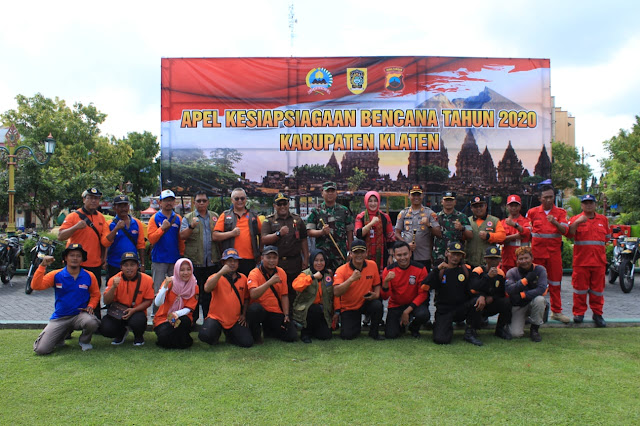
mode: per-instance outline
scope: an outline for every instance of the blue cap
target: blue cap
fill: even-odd
[[[221,260],[226,260],[230,258],[236,259],[240,259],[240,258],[239,254],[235,248],[227,248],[223,253]]]
[[[593,201],[595,202],[596,200],[593,194],[587,194],[583,196],[582,195],[581,202],[589,201]]]

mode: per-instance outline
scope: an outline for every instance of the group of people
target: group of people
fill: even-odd
[[[380,209],[381,196],[373,190],[364,196],[364,210],[355,217],[348,208],[337,202],[337,184],[326,181],[322,191],[323,202],[311,211],[306,221],[290,211],[289,197],[282,193],[275,195],[272,214],[263,221],[246,207],[247,193],[239,187],[231,192],[231,207],[219,216],[210,210],[206,192],[195,193],[195,209],[183,218],[174,212],[175,194],[169,190],[161,191],[160,209],[148,222],[148,239],[151,244],[151,276],[145,274],[143,225],[129,214],[129,199],[119,195],[113,200],[116,217],[108,224],[97,208],[102,194],[94,187],[83,192],[83,207],[69,214],[61,227],[58,239],[67,241],[63,268],[44,274],[54,258],[45,258],[34,277],[32,287],[35,291],[55,286],[55,312],[34,345],[35,353],[47,354],[63,343],[73,330],[83,330],[78,342],[83,350],[91,349],[91,335],[97,332],[112,339],[112,345],[121,345],[132,331],[134,345],[143,346],[148,314],[152,315],[158,346],[185,349],[193,344],[191,333],[202,311],[198,340],[214,346],[224,332],[226,342],[246,348],[263,342],[263,338],[275,338],[288,342],[330,339],[337,328],[343,340],[359,337],[365,317],[369,336],[375,340],[394,339],[407,332],[418,338],[422,328],[432,329],[434,343],[451,343],[454,323],[466,322],[464,341],[482,346],[478,331],[491,315],[498,315],[495,335],[507,340],[524,335],[525,322],[530,322],[530,339],[541,342],[539,328],[545,319],[546,293],[550,295],[551,318],[565,323],[572,321],[563,313],[560,296],[562,235],[575,240],[573,274],[573,322],[583,322],[588,300],[596,327],[607,326],[602,316],[605,266],[605,245],[611,237],[607,218],[595,212],[595,198],[589,194],[582,198],[582,212],[567,221],[566,211],[554,205],[555,189],[545,184],[540,189],[540,205],[521,215],[521,198],[514,194],[506,199],[507,218],[501,220],[487,213],[487,198],[475,195],[470,201],[471,217],[456,210],[456,193],[444,192],[439,214],[423,205],[423,189],[414,184],[409,191],[410,206],[400,212],[394,227],[390,217]],[[106,288],[101,296],[101,270],[104,264],[107,270]],[[435,311],[433,324],[429,307],[431,289],[435,295]],[[100,315],[101,299],[108,307],[106,314]],[[385,322],[383,301],[388,301]]]

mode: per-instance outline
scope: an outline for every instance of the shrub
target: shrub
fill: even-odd
[[[573,245],[572,241],[563,236],[562,253],[562,261],[563,269],[567,269],[572,268],[573,254]]]
[[[48,237],[55,245],[54,255],[55,259],[49,270],[58,269],[63,268],[62,257],[62,252],[64,251],[66,244],[57,240],[57,235],[52,233],[42,232],[38,235]],[[24,257],[24,264],[26,269],[28,269],[31,262],[31,252],[32,248],[37,244],[38,238],[32,238],[26,240],[23,245]]]

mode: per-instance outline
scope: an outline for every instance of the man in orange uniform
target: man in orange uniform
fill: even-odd
[[[249,300],[249,294],[247,286],[247,277],[238,271],[240,256],[235,248],[227,248],[220,259],[223,265],[219,271],[209,277],[204,286],[204,291],[212,293],[208,314],[203,323],[198,336],[200,340],[211,345],[216,344],[222,332],[224,331],[227,342],[242,347],[251,347],[254,341],[247,326],[246,315]]]
[[[531,240],[533,257],[536,263],[546,268],[552,313],[551,319],[565,323],[569,323],[571,319],[562,313],[561,292],[562,268],[562,236],[567,234],[568,226],[565,210],[554,205],[555,189],[550,185],[542,185],[540,196],[541,205],[530,209],[526,215],[531,223]]]
[[[59,230],[58,240],[67,242],[67,247],[76,243],[81,245],[87,253],[87,257],[82,264],[82,268],[92,273],[96,277],[99,288],[101,286],[102,270],[102,266],[104,262],[104,249],[103,244],[109,241],[105,239],[109,232],[109,228],[102,214],[97,209],[99,205],[102,194],[97,188],[89,188],[83,192],[83,207],[69,214],[65,219]],[[95,315],[100,319],[100,310],[96,308]]]
[[[606,323],[602,316],[603,312],[606,263],[605,245],[611,238],[608,219],[604,216],[595,212],[595,196],[588,194],[581,198],[582,213],[571,218],[569,225],[569,237],[574,239],[573,264],[572,284],[574,288],[573,301],[573,319],[575,323],[582,323],[587,309],[587,293],[589,293],[589,305],[593,314],[592,319],[597,327],[606,327]]]
[[[507,233],[504,241],[504,248],[502,252],[502,260],[501,269],[506,273],[510,269],[516,266],[516,259],[515,252],[518,247],[523,246],[529,246],[531,238],[530,226],[530,221],[520,214],[521,208],[521,198],[517,195],[513,194],[508,196],[507,201],[507,208],[509,216],[499,222]]]
[[[294,342],[297,338],[297,333],[289,316],[289,307],[287,277],[283,269],[277,266],[279,258],[278,247],[269,245],[264,247],[261,263],[249,273],[248,282],[249,293],[252,302],[247,311],[247,320],[253,339],[257,343],[262,343],[262,329],[266,337],[275,337],[286,342]]]
[[[235,188],[231,194],[233,209],[225,210],[216,223],[212,236],[212,240],[220,243],[223,250],[230,248],[234,248],[238,251],[240,258],[239,267],[238,271],[247,276],[259,260],[260,256],[260,249],[261,223],[255,214],[246,208],[247,196],[243,188]]]
[[[370,260],[366,260],[367,252],[366,242],[354,238],[351,247],[352,258],[350,262],[339,267],[334,275],[334,295],[336,299],[334,306],[341,308],[335,312],[340,312],[341,324],[340,335],[342,339],[349,340],[353,339],[361,333],[361,314],[370,315],[371,321],[369,336],[376,340],[385,340],[378,330],[383,311],[383,307],[380,297],[380,287],[381,281],[376,263]]]

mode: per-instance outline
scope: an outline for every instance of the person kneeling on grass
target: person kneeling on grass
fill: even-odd
[[[512,337],[523,337],[524,331],[525,317],[529,316],[531,322],[530,331],[531,341],[538,342],[542,340],[538,329],[543,323],[543,317],[546,305],[544,295],[546,295],[548,286],[546,269],[540,265],[534,265],[531,247],[523,246],[516,250],[517,267],[510,269],[506,276],[506,289],[512,305],[512,320],[509,328]]]
[[[383,306],[380,298],[380,278],[377,265],[374,261],[366,260],[367,248],[363,240],[355,239],[351,246],[352,258],[350,262],[339,267],[334,276],[334,297],[339,298],[340,316],[341,322],[340,335],[341,339],[350,340],[355,338],[360,334],[362,325],[361,318],[362,313],[371,317],[369,336],[375,340],[384,340],[384,336],[379,334],[379,326],[383,312]]]
[[[209,277],[204,285],[204,291],[212,294],[207,317],[204,321],[198,336],[200,340],[211,345],[217,344],[222,333],[224,331],[227,342],[242,347],[252,347],[253,339],[247,325],[246,317],[249,295],[247,285],[247,277],[243,274],[238,272],[240,261],[239,252],[234,248],[227,248],[221,257],[222,267],[219,271]]]
[[[102,320],[100,331],[103,336],[113,338],[112,345],[121,345],[124,341],[130,330],[134,332],[134,346],[144,346],[144,334],[147,324],[146,311],[153,301],[154,297],[152,276],[139,272],[139,261],[137,253],[127,252],[121,256],[121,271],[109,280],[103,298],[104,304],[109,305],[107,313]]]
[[[196,279],[193,273],[193,265],[189,259],[182,258],[175,262],[173,276],[166,278],[154,301],[158,309],[153,320],[155,332],[157,336],[157,345],[166,348],[184,349],[190,347],[193,343],[190,333],[192,321],[192,313],[197,306],[198,300],[198,287]]]
[[[470,291],[470,267],[464,263],[465,253],[460,242],[450,242],[445,253],[445,261],[436,266],[429,274],[425,281],[425,290],[435,289],[435,303],[436,309],[433,330],[433,339],[436,344],[450,344],[453,336],[453,322],[467,321],[467,326],[464,336],[464,340],[477,346],[482,346],[483,342],[478,339],[476,330],[480,327],[482,320],[482,315],[477,309],[478,298],[473,296]]]
[[[256,343],[261,343],[263,329],[265,337],[275,337],[286,342],[294,342],[297,338],[297,333],[289,317],[289,307],[287,277],[283,269],[277,266],[279,258],[277,247],[269,245],[263,248],[261,263],[249,273],[248,280],[249,293],[252,301],[247,311],[247,321],[253,338]]]
[[[301,329],[300,339],[305,343],[311,343],[311,337],[326,341],[332,337],[331,327],[334,320],[333,274],[330,270],[326,269],[328,260],[326,254],[321,250],[313,250],[309,258],[309,267],[297,276],[291,285],[298,294],[294,300],[293,309],[293,319],[296,326]]]
[[[91,341],[92,335],[100,326],[100,322],[93,313],[100,300],[100,293],[96,277],[91,273],[80,267],[81,263],[87,260],[87,254],[80,244],[75,243],[70,245],[63,251],[63,259],[66,264],[64,268],[53,271],[45,275],[46,267],[52,264],[54,260],[54,256],[46,256],[36,271],[31,284],[32,290],[43,290],[55,286],[55,309],[49,322],[34,343],[34,350],[36,354],[41,355],[49,354],[57,347],[64,346],[65,336],[73,330],[83,330],[79,340],[79,344],[83,351],[92,349]]]

